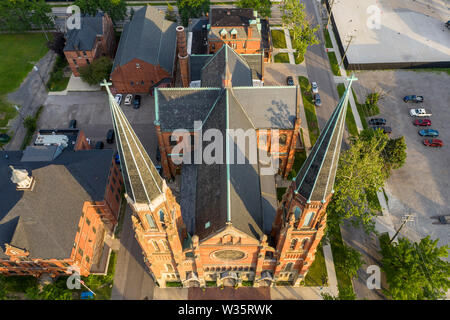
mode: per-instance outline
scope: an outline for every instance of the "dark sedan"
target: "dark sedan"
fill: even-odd
[[[369,123],[369,125],[374,125],[378,126],[381,125],[385,125],[386,123],[386,119],[380,118],[373,118],[368,121]]]
[[[408,95],[403,98],[404,103],[411,102],[419,103],[424,101],[424,97],[422,96],[412,95]]]
[[[140,108],[141,100],[141,96],[139,95],[135,95],[133,103],[133,108],[136,109]]]
[[[288,86],[292,86],[294,85],[294,81],[292,76],[288,76],[286,81]]]
[[[320,96],[317,92],[314,96],[314,102],[315,106],[321,106],[322,104]]]
[[[373,130],[377,130],[380,129],[386,134],[390,134],[392,131],[391,127],[387,126],[373,126],[371,127]]]

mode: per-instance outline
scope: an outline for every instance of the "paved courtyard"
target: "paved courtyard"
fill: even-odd
[[[358,72],[357,76],[359,80],[355,83],[354,88],[359,101],[363,101],[367,94],[381,88],[386,92],[385,98],[380,101],[380,116],[386,118],[388,126],[392,127],[392,137],[404,136],[407,144],[407,160],[405,165],[398,170],[394,170],[385,187],[389,199],[388,204],[394,225],[397,229],[402,222],[402,215],[411,214],[415,217],[414,222],[408,223],[403,229],[401,234],[415,240],[430,235],[432,239],[439,238],[439,245],[450,244],[450,225],[443,225],[437,224],[436,215],[450,215],[450,207],[448,201],[450,197],[450,172],[448,168],[450,164],[450,111],[449,107],[450,91],[444,89],[450,80],[450,75],[445,73],[392,70],[393,71],[370,71]],[[432,122],[431,128],[439,130],[439,139],[443,140],[445,145],[440,149],[425,147],[422,142],[423,138],[418,135],[419,128],[415,127],[412,122],[415,118],[409,117],[409,109],[421,106],[423,104],[405,103],[401,99],[407,94],[416,94],[424,96],[423,108],[431,109],[433,114],[430,118]]]

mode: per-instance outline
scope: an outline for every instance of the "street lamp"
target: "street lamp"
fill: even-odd
[[[35,71],[36,71],[40,78],[43,84],[44,88],[48,89],[44,81],[44,80],[41,75],[37,66],[35,64],[33,67],[34,72]]]

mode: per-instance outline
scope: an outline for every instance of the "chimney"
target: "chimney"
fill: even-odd
[[[12,173],[11,177],[11,181],[17,185],[15,190],[21,190],[23,191],[28,190],[32,190],[34,186],[35,182],[34,178],[29,176],[27,170],[21,169],[16,169],[12,166],[10,164],[9,168],[11,169]]]
[[[248,31],[248,39],[252,38],[252,26],[250,25],[247,27]]]
[[[183,87],[189,87],[190,83],[189,64],[189,55],[187,54],[187,50],[186,35],[183,26],[179,26],[176,28],[177,34],[177,38],[178,56],[180,68],[181,78]]]
[[[228,66],[228,64],[227,64],[224,75],[222,77],[222,82],[223,88],[231,88],[232,86],[232,76]]]

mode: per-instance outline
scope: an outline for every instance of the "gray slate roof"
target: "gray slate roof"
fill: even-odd
[[[295,182],[298,193],[308,201],[325,201],[326,197],[332,192],[339,158],[345,125],[345,119],[348,102],[348,98],[351,86],[350,84],[330,117],[316,142],[310,154],[302,166],[296,178]]]
[[[110,165],[112,160],[113,150],[106,150],[65,151],[56,160],[49,162],[21,162],[22,152],[18,151],[7,151],[9,159],[5,159],[5,152],[0,152],[0,189],[2,193],[0,200],[0,258],[7,258],[4,252],[6,243],[28,250],[31,258],[69,258],[71,253],[84,201],[103,201]],[[16,185],[10,181],[11,171],[8,165],[12,165],[18,169],[26,169],[36,180],[33,191],[16,191]]]
[[[173,70],[176,46],[176,23],[164,19],[165,15],[153,6],[145,6],[135,12],[133,19],[125,24],[121,37],[114,62],[112,71],[118,66],[124,65],[136,58],[154,65],[159,65],[171,74]]]
[[[257,18],[253,14],[253,9],[239,8],[215,8],[210,10],[210,20],[211,26],[249,26],[249,21]]]
[[[104,13],[99,12],[94,18],[88,15],[81,16],[81,29],[72,29],[67,31],[66,38],[66,43],[63,51],[73,51],[75,50],[88,51],[93,49],[97,36],[98,35],[103,35],[103,25],[102,21]]]

